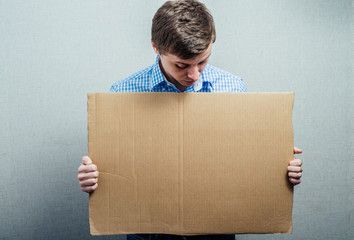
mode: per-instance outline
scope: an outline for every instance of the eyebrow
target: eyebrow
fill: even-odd
[[[186,63],[180,62],[176,62],[176,64],[181,64],[187,66],[191,65]],[[211,56],[211,53],[201,61],[199,63],[203,62]]]

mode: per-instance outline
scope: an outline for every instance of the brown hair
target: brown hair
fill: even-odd
[[[159,8],[152,21],[152,27],[151,32],[152,40],[156,46],[160,54],[171,53],[183,59],[188,59],[193,58],[204,52],[207,49],[211,42],[215,42],[216,37],[214,21],[212,16],[204,4],[196,0],[179,0],[175,1],[168,1]]]

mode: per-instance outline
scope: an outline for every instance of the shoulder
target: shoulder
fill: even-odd
[[[149,91],[150,81],[152,74],[153,65],[152,65],[138,72],[137,72],[126,78],[118,81],[113,84],[109,90],[109,92],[115,93],[116,92],[144,92]]]
[[[247,89],[242,78],[239,77],[226,71],[216,67],[208,64],[205,68],[203,72],[205,80],[210,82],[212,84],[214,93],[215,92],[247,92]]]

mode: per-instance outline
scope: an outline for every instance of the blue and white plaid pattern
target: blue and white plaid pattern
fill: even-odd
[[[146,68],[145,69],[134,74],[129,77],[114,83],[111,87],[109,91],[114,93],[117,92],[181,92],[175,86],[167,81],[161,71],[158,62],[158,55],[155,64]],[[203,85],[197,88],[193,86],[188,87],[184,92],[247,92],[247,89],[242,79],[236,76],[208,64],[207,64],[202,73],[197,83]]]

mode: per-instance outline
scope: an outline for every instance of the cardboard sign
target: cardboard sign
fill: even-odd
[[[88,95],[89,156],[98,167],[99,173],[98,188],[90,195],[89,204],[90,225],[91,235],[140,233],[159,233],[184,235],[205,234],[269,233],[290,233],[292,229],[292,215],[293,189],[288,180],[287,169],[289,161],[293,159],[293,140],[292,113],[294,93],[97,93]]]

